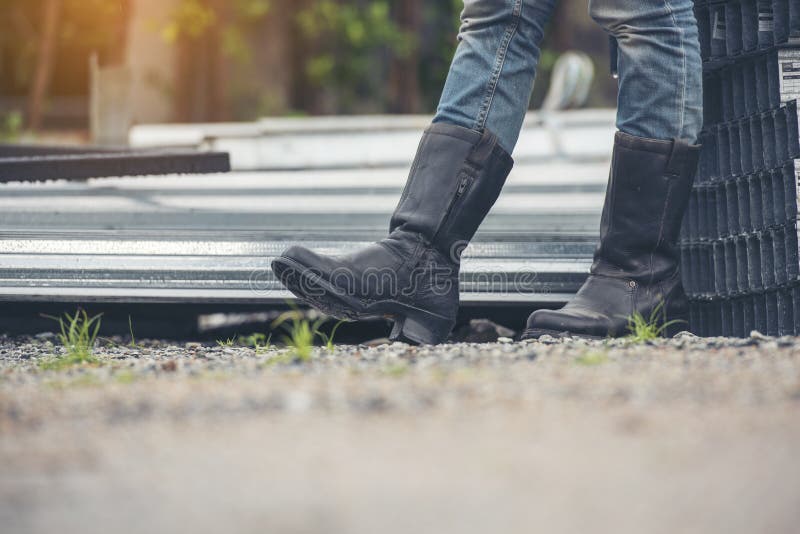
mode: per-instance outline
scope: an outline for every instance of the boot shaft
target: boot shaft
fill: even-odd
[[[513,164],[512,158],[498,144],[496,135],[488,131],[482,133],[450,124],[437,123],[430,126],[423,136],[403,194],[391,220],[390,232],[412,232],[418,234],[453,262],[458,263],[462,252],[497,199]]]
[[[618,132],[616,137],[608,187],[601,221],[600,240],[591,272],[611,276],[620,276],[642,282],[665,279],[676,271],[679,260],[677,242],[684,213],[687,206],[698,162],[700,147],[680,140],[669,141],[641,138]]]

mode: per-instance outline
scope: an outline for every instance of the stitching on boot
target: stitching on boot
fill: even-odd
[[[660,220],[658,237],[653,250],[651,252],[649,262],[650,277],[648,284],[652,284],[654,278],[653,263],[655,254],[664,239],[664,228],[667,215],[670,205],[671,198],[674,190],[674,183],[671,179],[668,183],[668,188]]]

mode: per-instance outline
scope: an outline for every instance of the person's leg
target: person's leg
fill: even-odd
[[[523,338],[565,334],[592,337],[620,336],[627,334],[629,319],[637,313],[647,319],[653,317],[665,324],[674,320],[685,322],[688,304],[680,279],[677,240],[697,165],[699,147],[695,145],[702,124],[702,73],[696,21],[692,9],[692,0],[590,0],[591,16],[618,40],[619,48],[618,64],[620,77],[617,126],[610,178],[601,222],[600,239],[589,278],[572,301],[560,311],[541,310],[531,314]],[[676,324],[671,328],[686,328],[685,324]]]
[[[479,131],[487,129],[497,135],[501,146],[509,153],[513,152],[529,103],[540,53],[539,44],[543,37],[544,30],[557,0],[465,0],[461,19],[462,23],[458,37],[459,42],[433,123],[444,122]]]
[[[424,133],[402,197],[391,219],[389,237],[372,246],[341,257],[327,257],[301,247],[291,247],[271,264],[280,281],[302,300],[335,317],[354,320],[389,316],[394,322],[393,339],[417,343],[440,343],[446,339],[455,323],[459,302],[458,279],[461,253],[496,200],[514,162],[510,156],[518,137],[532,90],[543,27],[555,0],[465,0],[460,41],[434,122]]]
[[[639,137],[668,140],[678,138],[694,144],[702,126],[702,68],[697,24],[693,10],[693,0],[590,0],[590,16],[616,39],[619,48],[618,61],[619,82],[617,124],[619,131]]]

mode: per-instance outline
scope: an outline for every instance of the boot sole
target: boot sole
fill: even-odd
[[[415,344],[424,344],[435,345],[444,342],[449,335],[455,321],[392,299],[376,301],[367,305],[356,298],[342,293],[322,278],[309,274],[311,270],[295,260],[285,257],[277,257],[271,264],[272,270],[281,283],[300,300],[328,315],[341,320],[352,321],[387,319],[394,321],[394,326],[390,339]]]

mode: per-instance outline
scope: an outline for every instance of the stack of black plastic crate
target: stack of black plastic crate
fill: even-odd
[[[681,245],[684,283],[691,300],[691,330],[702,335],[746,336],[753,330],[773,335],[800,334],[800,259],[798,253],[798,178],[800,174],[800,151],[797,102],[800,97],[800,0],[695,0],[704,65],[705,126],[701,136],[703,147],[699,170],[682,233]]]

